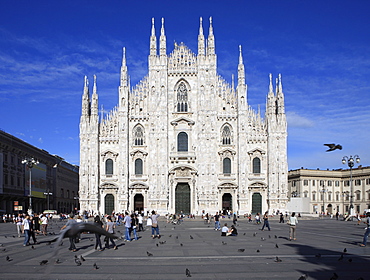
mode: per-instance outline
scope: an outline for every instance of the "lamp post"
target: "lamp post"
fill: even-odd
[[[48,188],[45,193],[44,191],[44,195],[48,196],[47,197],[47,203],[48,209],[46,210],[50,210],[49,196],[52,195],[53,195],[53,192],[52,194]]]
[[[353,156],[351,155],[350,157],[346,156],[345,155],[342,159],[342,163],[345,164],[347,163],[349,168],[350,168],[350,215],[352,218],[354,214],[353,197],[353,184],[352,173],[352,169],[354,166],[356,160],[357,165],[360,161],[360,157],[357,155]]]
[[[22,164],[25,164],[26,168],[27,166],[29,170],[29,205],[28,214],[30,215],[33,213],[32,208],[32,169],[34,166],[39,164],[39,161],[34,159],[35,158],[27,158],[22,161]]]
[[[78,202],[79,198],[78,196],[74,196],[73,198],[75,202],[77,200]],[[74,213],[75,203],[73,205],[72,213]],[[77,207],[78,203],[77,201],[76,205]]]
[[[326,211],[325,206],[325,195],[326,189],[325,191],[325,187],[323,184],[322,189],[323,204],[322,211],[324,217],[326,213],[325,209]]]

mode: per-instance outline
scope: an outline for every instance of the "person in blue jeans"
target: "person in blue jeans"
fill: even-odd
[[[153,209],[151,217],[152,221],[152,238],[154,239],[156,237],[160,238],[159,228],[158,221],[158,217],[161,215],[157,214]]]
[[[217,211],[215,217],[214,215],[215,225],[215,230],[220,230],[220,223],[219,219],[220,217]]]
[[[31,216],[27,215],[26,216],[22,223],[22,230],[25,235],[25,237],[24,241],[23,246],[27,246],[29,245],[30,235],[30,217]]]
[[[132,220],[129,214],[128,213],[127,211],[125,214],[125,216],[123,221],[124,223],[126,232],[125,230],[125,238],[127,241],[131,241],[130,235],[131,231],[131,226]]]
[[[365,224],[367,224],[367,226],[366,230],[364,234],[363,241],[360,245],[361,247],[365,247],[367,244],[367,240],[370,233],[370,212],[367,212],[367,216]]]
[[[270,228],[268,218],[268,211],[266,211],[263,217],[264,222],[263,226],[261,230],[263,231],[265,227],[266,226],[270,232]]]
[[[136,230],[138,224],[138,220],[136,216],[133,214],[131,214],[131,230],[133,234],[135,240],[138,240],[138,238]]]

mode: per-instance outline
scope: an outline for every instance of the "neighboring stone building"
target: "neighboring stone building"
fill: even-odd
[[[311,170],[303,169],[292,170],[288,172],[289,195],[294,200],[298,200],[301,198],[308,198],[310,213],[320,213],[324,212],[329,213],[349,213],[351,192],[350,173],[350,169],[324,170]],[[370,167],[364,167],[360,166],[357,168],[353,168],[352,173],[353,193],[352,191],[353,199],[354,211],[362,214],[365,209],[370,209]]]
[[[29,144],[18,138],[0,130],[0,214],[21,213],[27,212],[29,205],[29,169],[21,162],[27,158],[32,158],[40,162],[31,169],[32,210],[35,212],[41,212],[48,209],[69,213],[78,204],[77,195],[79,182],[78,167],[66,162],[61,158]]]
[[[240,213],[259,212],[271,209],[285,209],[287,201],[287,128],[281,77],[276,80],[275,93],[270,73],[270,83],[266,85],[267,97],[265,118],[248,105],[246,80],[241,48],[237,68],[237,85],[227,83],[218,73],[213,30],[211,18],[207,40],[204,35],[201,18],[198,39],[198,54],[193,53],[184,43],[176,44],[168,55],[163,18],[159,40],[159,49],[153,20],[148,61],[148,74],[134,87],[130,88],[126,57],[124,49],[118,92],[118,105],[106,116],[100,119],[98,113],[98,97],[96,81],[94,76],[93,92],[90,96],[88,80],[85,78],[80,125],[80,187],[79,191],[81,210],[96,211],[109,214],[113,211],[138,210],[150,211],[154,209],[161,213],[187,213],[200,214],[204,212],[214,213],[221,210],[230,210]]]

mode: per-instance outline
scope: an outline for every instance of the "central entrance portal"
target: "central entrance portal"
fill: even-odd
[[[111,194],[107,194],[105,197],[105,214],[111,215],[114,210],[114,196]]]
[[[181,213],[186,214],[190,214],[190,187],[188,183],[178,183],[176,187],[175,194],[175,210],[176,214],[180,214]]]
[[[226,213],[227,215],[227,211],[232,210],[232,195],[229,193],[225,193],[222,198],[222,208],[224,216]]]
[[[261,215],[262,209],[262,197],[260,193],[253,193],[252,198],[252,214],[260,213]]]
[[[144,198],[142,194],[136,194],[134,197],[134,209],[135,211],[139,211],[140,212],[144,210]]]

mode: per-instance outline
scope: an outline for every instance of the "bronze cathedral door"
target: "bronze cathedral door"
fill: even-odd
[[[178,183],[176,187],[175,194],[175,210],[176,214],[180,214],[181,213],[186,214],[190,214],[190,187],[188,183]]]

